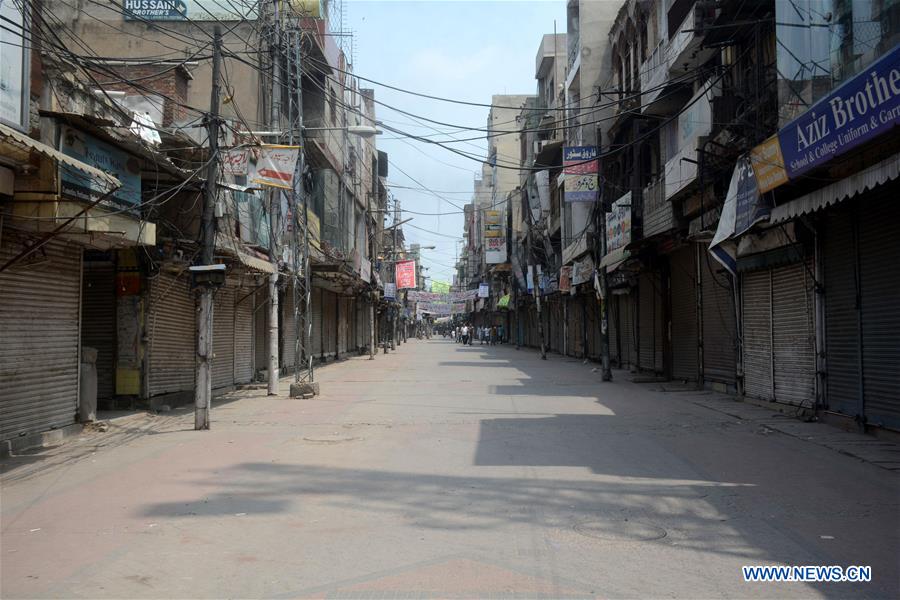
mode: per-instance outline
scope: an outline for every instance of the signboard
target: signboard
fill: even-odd
[[[121,182],[122,186],[99,205],[118,209],[128,209],[137,214],[141,203],[141,164],[139,159],[113,146],[71,127],[64,125],[61,127],[60,144],[60,151],[66,155],[111,174]],[[63,196],[87,202],[93,202],[108,192],[107,185],[60,162],[60,192]]]
[[[717,229],[708,251],[733,275],[736,271],[736,245],[733,239],[747,230],[756,222],[767,219],[772,207],[759,193],[749,157],[738,161],[733,173],[723,206]]]
[[[407,292],[407,297],[410,301],[417,302],[463,302],[477,298],[478,290],[468,290],[456,292],[442,293],[429,292],[415,290]]]
[[[784,166],[784,162],[777,134],[753,149],[750,154],[751,161],[755,174],[760,193],[765,193],[787,182],[788,178]]]
[[[613,203],[610,211],[606,216],[606,249],[607,253],[625,246],[631,242],[631,192],[628,192]]]
[[[395,266],[395,280],[398,289],[413,289],[417,287],[416,282],[416,262],[413,260],[408,260],[404,261],[398,261]]]
[[[489,238],[485,240],[485,262],[488,264],[501,264],[507,262],[507,247],[505,238]]]
[[[449,283],[435,280],[433,280],[431,285],[431,289],[432,293],[441,294],[446,294],[450,292],[450,287],[451,287]]]
[[[596,146],[563,147],[563,160],[565,181],[564,200],[568,202],[595,202],[599,197],[599,184],[598,177],[599,169],[598,150]]]
[[[417,312],[426,313],[434,315],[449,315],[462,313],[466,312],[466,306],[464,302],[421,302],[417,304]]]
[[[122,0],[122,10],[124,21],[232,21],[256,18],[256,3],[246,2],[222,2],[218,0]]]
[[[484,238],[498,238],[503,237],[503,232],[501,220],[501,212],[496,210],[486,210],[483,217],[484,227]]]
[[[386,282],[384,284],[384,298],[388,300],[396,300],[396,283]]]
[[[297,163],[299,146],[264,145],[259,148],[256,163],[251,165],[250,181],[256,184],[284,189],[293,189],[293,181]]]
[[[594,266],[593,259],[589,256],[587,256],[582,259],[574,262],[572,269],[572,285],[574,286],[591,281],[594,273]]]
[[[480,283],[478,290],[478,298],[488,298],[490,295],[490,287],[488,283]]]
[[[242,149],[235,149],[222,153],[222,167],[224,173],[239,176],[247,176],[249,173],[249,159],[250,151],[247,147]]]
[[[793,180],[868,141],[890,131],[900,123],[900,43],[877,61],[821,99],[799,117],[781,129],[777,135],[777,141],[783,161],[778,162],[773,140],[768,140],[754,150],[757,159],[754,165],[761,192],[765,192],[789,180]],[[761,171],[763,166],[770,167],[768,171]],[[766,162],[759,159],[767,156]]]
[[[27,129],[29,114],[29,59],[27,49],[23,47],[23,39],[28,39],[30,28],[25,26],[25,19],[20,9],[21,3],[10,0],[0,0],[0,17],[3,21],[3,27],[0,27],[0,76],[0,122],[23,131]]]
[[[571,284],[572,266],[565,266],[560,269],[559,278],[559,290],[562,292],[569,292],[571,289]]]

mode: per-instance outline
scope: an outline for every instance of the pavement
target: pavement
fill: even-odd
[[[509,347],[463,346],[441,339],[412,340],[386,356],[354,358],[317,370],[323,394],[310,400],[268,396],[261,391],[243,391],[215,401],[210,431],[194,432],[191,411],[123,416],[57,447],[9,458],[0,463],[0,598],[166,598],[249,597],[300,598],[682,598],[900,597],[900,485],[891,448],[879,444],[883,464],[833,448],[836,430],[821,423],[800,424],[764,408],[740,404],[714,394],[631,382],[624,372],[604,384],[594,364]],[[871,583],[744,583],[741,565],[871,565]]]

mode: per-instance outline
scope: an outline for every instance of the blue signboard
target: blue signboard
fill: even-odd
[[[778,136],[787,176],[790,180],[819,166],[863,143],[889,131],[900,122],[900,43],[864,71],[837,88],[820,100],[802,115],[780,130]]]
[[[129,154],[76,129],[64,125],[61,130],[60,151],[64,154],[113,175],[121,182],[122,186],[100,204],[102,206],[134,213],[138,213],[141,202],[141,164],[139,159]],[[95,201],[109,191],[104,183],[60,163],[60,171],[61,195],[78,200],[89,202]]]

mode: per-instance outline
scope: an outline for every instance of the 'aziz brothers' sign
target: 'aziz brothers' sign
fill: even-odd
[[[760,183],[760,191],[765,192],[788,180],[792,180],[867,141],[889,131],[900,122],[900,45],[897,45],[860,74],[844,83],[778,132],[777,138],[783,158],[784,174],[780,177],[772,173],[763,173],[761,169],[767,167],[771,170],[772,165],[762,163],[757,159],[753,165]],[[765,154],[777,158],[777,152],[772,148]],[[771,139],[763,144],[773,144]]]

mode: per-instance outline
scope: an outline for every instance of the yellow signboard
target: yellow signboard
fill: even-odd
[[[752,167],[756,178],[759,191],[762,194],[788,182],[788,177],[784,165],[784,161],[778,137],[774,135],[753,149],[750,155]]]

